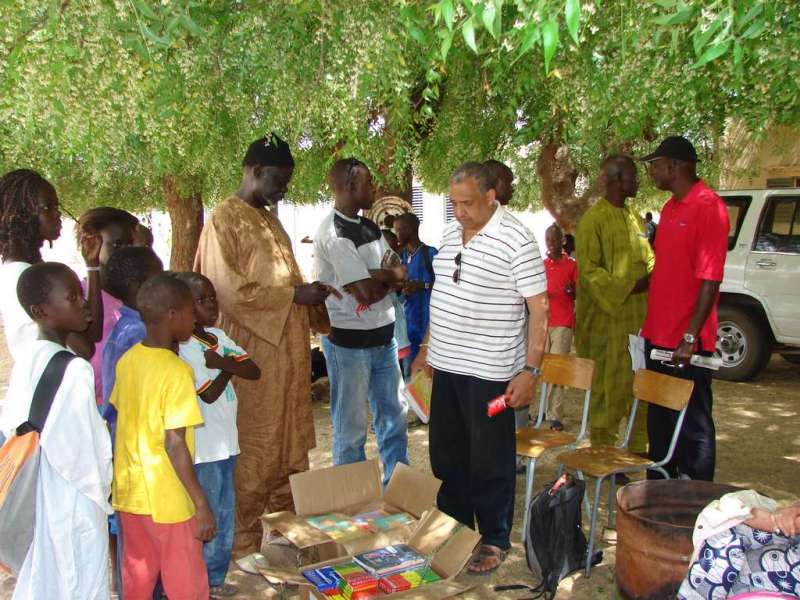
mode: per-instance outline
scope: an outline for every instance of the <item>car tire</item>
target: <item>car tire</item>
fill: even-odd
[[[791,363],[796,364],[800,364],[800,354],[794,354],[784,353],[780,355],[783,359]]]
[[[771,354],[771,345],[769,335],[764,333],[767,328],[766,324],[752,312],[740,306],[720,306],[719,311],[718,339],[715,356],[722,358],[724,364],[715,375],[719,379],[734,381],[746,381],[753,378],[766,366]]]

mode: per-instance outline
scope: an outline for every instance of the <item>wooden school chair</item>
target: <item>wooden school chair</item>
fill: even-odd
[[[594,499],[590,507],[590,531],[585,572],[590,577],[601,485],[604,479],[609,478],[608,522],[610,527],[615,509],[614,490],[616,474],[652,470],[658,471],[668,480],[669,476],[663,467],[673,456],[688,404],[694,385],[692,381],[662,374],[640,368],[635,374],[633,388],[634,399],[628,421],[625,437],[620,446],[600,446],[586,447],[563,452],[557,457],[563,467],[574,469],[582,480],[586,474],[596,479]],[[666,455],[662,460],[654,461],[631,452],[627,448],[633,427],[638,405],[640,401],[665,407],[680,412],[678,417]]]
[[[516,453],[527,458],[526,475],[526,487],[522,534],[523,544],[528,524],[528,509],[532,496],[536,460],[546,451],[561,448],[574,447],[586,437],[594,364],[593,360],[565,355],[545,354],[542,365],[541,386],[537,419],[534,426],[521,428],[516,433]],[[584,403],[580,428],[577,435],[568,432],[550,430],[545,418],[548,396],[554,384],[584,390]]]

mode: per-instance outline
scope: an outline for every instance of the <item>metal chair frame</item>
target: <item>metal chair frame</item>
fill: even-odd
[[[612,526],[615,509],[615,475],[619,473],[631,473],[650,470],[654,470],[662,474],[665,479],[670,479],[669,473],[663,467],[672,459],[677,443],[693,387],[693,383],[686,380],[679,380],[688,382],[688,391],[685,395],[685,402],[682,398],[683,407],[679,413],[666,456],[661,460],[617,469],[596,478],[593,502],[590,507],[590,529],[585,568],[585,575],[590,578],[595,540],[601,485],[605,479],[609,478],[608,511],[608,527]],[[634,396],[634,399],[628,421],[624,440],[615,447],[625,452],[630,440],[638,407],[640,401],[652,403]],[[640,378],[649,377],[653,374],[663,377],[677,378],[640,369],[636,374],[634,382],[634,391]],[[578,449],[572,452],[572,456],[579,456],[582,451],[592,451],[590,447],[583,449]],[[583,471],[575,467],[578,478],[585,480]],[[569,466],[562,462],[559,472],[563,472],[565,466]],[[559,458],[566,454],[562,453]]]
[[[525,429],[540,430],[544,424],[547,402],[550,391],[554,385],[565,385],[559,382],[548,380],[546,361],[553,360],[552,356],[558,356],[558,360],[575,361],[575,357],[560,355],[554,355],[546,354],[543,363],[542,383],[540,393],[537,419],[533,427],[520,429],[517,434]],[[528,526],[528,507],[532,499],[536,461],[538,457],[527,456],[526,467],[525,501],[524,505],[523,522],[521,537],[523,544]],[[542,453],[552,450],[568,448],[574,448],[587,437],[588,418],[591,396],[591,384],[585,391],[580,429],[574,441],[568,444],[554,446],[544,449]],[[594,366],[592,360],[592,376]],[[590,359],[579,359],[586,361]]]

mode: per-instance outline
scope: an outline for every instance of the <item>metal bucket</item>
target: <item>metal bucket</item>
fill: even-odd
[[[706,505],[725,494],[740,489],[733,486],[700,481],[682,480],[656,480],[634,482],[619,489],[617,493],[617,517],[616,578],[618,590],[623,597],[633,600],[651,600],[674,599],[687,572],[693,548],[692,533],[697,516]]]

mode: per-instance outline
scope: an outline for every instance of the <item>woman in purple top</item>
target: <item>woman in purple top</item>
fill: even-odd
[[[98,207],[87,211],[79,218],[79,226],[76,231],[90,230],[102,236],[102,244],[99,257],[101,272],[105,270],[106,265],[109,259],[117,249],[133,245],[133,238],[134,230],[138,223],[138,219],[127,211],[111,207]],[[118,320],[122,303],[107,291],[104,276],[102,285],[101,294],[103,312],[102,335],[100,341],[96,343],[94,353],[90,361],[95,377],[95,397],[99,407],[102,402],[102,359],[104,347],[109,334]],[[84,293],[86,290],[86,281],[84,281]]]

